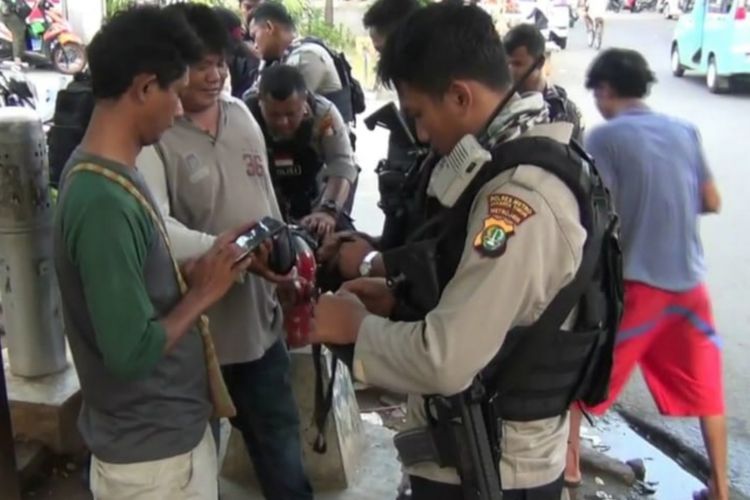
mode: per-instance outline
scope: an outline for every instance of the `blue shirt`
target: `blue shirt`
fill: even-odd
[[[694,126],[678,119],[654,112],[645,107],[635,107],[621,113],[607,123],[591,131],[586,138],[587,150],[593,157],[605,183],[611,190],[621,221],[621,233],[624,256],[624,276],[626,280],[638,281],[654,287],[671,291],[683,291],[691,289],[703,281],[705,272],[704,256],[698,229],[698,218],[702,211],[701,187],[712,177],[702,150],[699,132]]]

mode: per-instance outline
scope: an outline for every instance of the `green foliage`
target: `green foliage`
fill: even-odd
[[[333,25],[326,23],[323,9],[312,6],[310,0],[281,0],[295,20],[301,36],[312,36],[323,39],[333,48],[344,51],[353,47],[355,43],[354,35],[341,24]],[[119,0],[106,0],[106,11],[108,16],[135,3],[157,3],[163,5],[174,3],[181,0],[155,0],[151,1]],[[236,0],[191,0],[197,3],[203,3],[211,5],[221,5],[236,9],[237,5]]]
[[[312,6],[308,0],[283,0],[283,3],[294,19],[298,29],[300,36],[311,36],[319,38],[323,40],[330,46],[339,50],[344,51],[351,48],[355,45],[355,40],[353,35],[347,28],[340,24],[331,26],[333,25],[326,23],[323,9]]]
[[[131,0],[106,0],[106,14],[108,17],[111,16],[118,11],[128,7],[133,3]]]

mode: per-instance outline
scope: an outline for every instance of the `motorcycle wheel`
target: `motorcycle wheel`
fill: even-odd
[[[52,51],[51,57],[53,65],[57,71],[65,74],[72,75],[78,73],[84,69],[86,65],[86,54],[84,46],[76,42],[68,42],[68,43],[56,45]]]

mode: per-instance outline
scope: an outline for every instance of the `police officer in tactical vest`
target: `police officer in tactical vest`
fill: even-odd
[[[518,95],[512,86],[504,49],[490,17],[478,7],[440,3],[417,11],[389,37],[379,64],[379,77],[397,88],[404,108],[416,121],[418,135],[440,155],[422,169],[415,214],[422,222],[401,247],[379,253],[357,236],[339,242],[327,261],[349,280],[338,293],[322,295],[315,310],[316,338],[343,356],[349,344],[348,361],[354,376],[362,382],[409,395],[409,429],[395,438],[399,456],[411,477],[412,499],[506,499],[558,500],[562,492],[570,402],[600,400],[606,395],[614,335],[620,314],[622,297],[617,225],[608,195],[586,154],[571,142],[572,125],[549,122],[542,94]]]
[[[323,97],[308,92],[302,75],[297,68],[286,65],[274,65],[263,70],[258,97],[249,99],[247,104],[263,131],[268,151],[269,167],[279,203],[286,220],[299,221],[305,226],[323,236],[337,229],[348,228],[353,188],[358,174],[346,127],[340,114],[334,105]]]

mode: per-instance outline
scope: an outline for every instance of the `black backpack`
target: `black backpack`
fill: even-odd
[[[354,121],[356,115],[365,111],[366,104],[364,91],[359,81],[352,76],[352,68],[343,52],[335,52],[330,48],[320,39],[313,37],[306,37],[301,40],[300,44],[310,43],[323,47],[333,60],[340,80],[342,85],[342,90],[346,92],[345,103],[336,102],[337,99],[328,99],[335,103],[345,120],[348,122]]]
[[[92,89],[90,75],[86,73],[78,73],[67,87],[59,91],[56,101],[52,125],[48,133],[50,181],[52,186],[57,186],[63,169],[74,150],[81,142],[93,112],[95,102]]]

